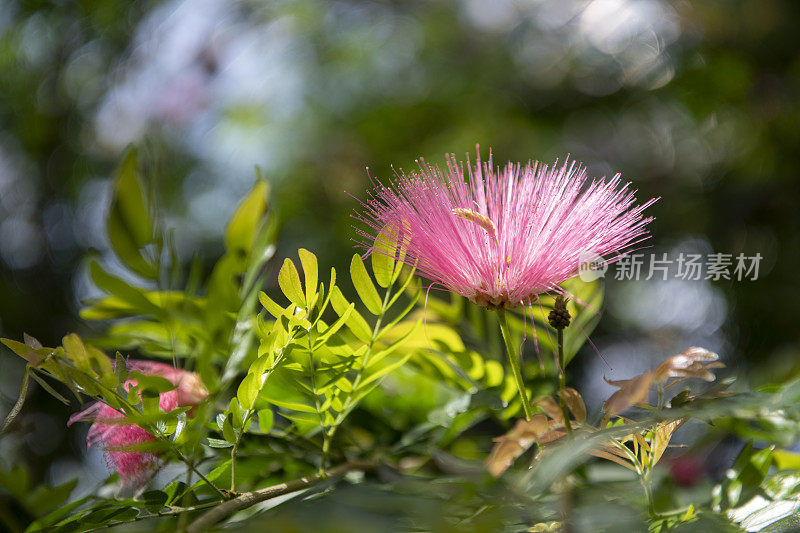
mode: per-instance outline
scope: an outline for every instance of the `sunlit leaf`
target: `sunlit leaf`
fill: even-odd
[[[261,386],[261,375],[249,372],[241,382],[237,391],[237,397],[242,408],[248,410],[252,408]]]
[[[284,262],[280,270],[278,278],[280,287],[286,297],[295,305],[305,309],[305,298],[301,284],[299,274],[293,262],[287,258]]]
[[[360,340],[364,342],[369,342],[372,337],[372,330],[364,318],[356,310],[348,311],[353,306],[343,295],[338,287],[334,287],[330,293],[331,297],[330,301],[336,313],[341,316],[348,312],[348,318],[346,323],[351,332]]]
[[[313,306],[317,290],[318,278],[318,264],[317,257],[312,253],[305,249],[300,248],[298,251],[304,274],[305,290],[305,300],[309,309]]]
[[[352,282],[361,299],[367,308],[372,314],[377,315],[381,314],[382,306],[382,302],[374,285],[372,282],[361,258],[358,254],[354,254],[350,267],[350,271]]]
[[[379,286],[386,288],[392,285],[395,266],[395,259],[397,252],[397,237],[392,226],[383,228],[376,238],[374,244],[371,255],[372,268],[375,279]]]
[[[274,415],[272,409],[260,409],[257,414],[258,418],[259,428],[261,432],[265,433],[269,433],[272,428],[274,424]]]
[[[606,380],[609,384],[619,388],[612,396],[608,398],[604,404],[604,408],[607,417],[623,411],[633,405],[646,401],[649,395],[650,387],[653,381],[653,372],[647,372],[634,378],[626,380],[612,381]]]
[[[706,364],[716,362],[719,356],[717,354],[700,347],[690,347],[681,353],[673,356],[667,359],[656,368],[654,379],[655,382],[663,382],[670,378],[698,378],[709,382],[715,380],[715,375],[708,369],[719,367]]]

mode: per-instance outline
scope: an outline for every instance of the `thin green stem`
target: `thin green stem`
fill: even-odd
[[[565,360],[563,344],[563,329],[558,329],[557,332],[558,368],[559,404],[561,409],[565,427],[568,433],[572,432],[570,416],[563,393],[561,392],[566,388],[565,365]]]
[[[659,513],[656,512],[655,507],[655,503],[653,497],[652,491],[649,480],[649,476],[644,476],[640,477],[641,486],[642,485],[648,507],[648,511],[652,519],[655,519],[659,517]]]
[[[192,462],[191,462],[176,449],[173,449],[173,451],[176,455],[178,459],[186,464],[189,468],[192,471],[200,477],[205,483],[216,491],[222,498],[227,500],[230,497],[217,487],[209,480],[196,468]]]
[[[238,439],[231,449],[231,486],[230,490],[232,493],[236,491],[236,455],[238,451]]]
[[[189,515],[185,512],[180,512],[178,518],[177,530],[180,532],[185,532],[186,527],[188,523],[188,519]],[[186,474],[186,486],[191,488],[192,484],[192,473],[193,473],[191,469],[187,469]],[[183,495],[181,499],[182,507],[187,507],[187,503],[189,502],[189,491],[187,490]]]
[[[253,409],[247,409],[243,418],[242,428],[233,444],[231,451],[231,484],[230,493],[236,493],[236,458],[241,440],[248,426],[251,417],[254,411]]]
[[[513,341],[504,309],[498,309],[497,314],[503,338],[505,342],[509,363],[513,373],[524,409],[526,419],[530,420],[533,415],[532,409],[528,400],[520,365],[519,355]]]
[[[615,440],[614,444],[628,456],[636,471],[643,490],[651,519],[656,519],[661,516],[655,509],[655,503],[653,497],[650,479],[650,474],[652,470],[648,470],[648,468],[640,462],[638,457],[625,445]]]
[[[319,475],[325,477],[327,463],[330,437],[325,425],[325,416],[322,410],[317,391],[316,383],[315,370],[313,358],[313,347],[309,337],[308,343],[309,349],[309,362],[311,385],[311,391],[314,396],[315,406],[322,431],[323,442],[322,447],[322,456],[319,471]]]
[[[382,304],[380,313],[377,317],[367,349],[357,373],[353,381],[353,385],[352,389],[354,392],[358,390],[365,370],[371,355],[375,342],[378,337],[384,316],[389,306],[393,285],[390,285],[386,290]],[[329,440],[332,440],[339,426],[344,419],[355,406],[355,404],[352,400],[353,396],[351,392],[344,401],[344,406],[335,419],[329,433]]]

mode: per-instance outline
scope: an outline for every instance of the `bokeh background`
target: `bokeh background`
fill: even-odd
[[[497,162],[572,158],[585,162],[592,176],[622,174],[646,197],[661,196],[649,213],[657,217],[648,253],[761,253],[759,280],[607,282],[606,311],[593,339],[613,370],[586,348],[571,368],[595,403],[610,392],[599,376],[627,377],[692,344],[718,351],[732,371],[755,385],[800,369],[797,303],[800,299],[800,179],[800,3],[795,1],[543,0],[378,1],[264,0],[81,1],[3,0],[0,4],[0,335],[19,339],[25,331],[54,346],[66,332],[92,333],[77,317],[82,301],[96,294],[85,272],[87,252],[112,260],[103,226],[112,171],[128,144],[138,144],[148,163],[148,176],[184,260],[198,253],[211,263],[220,251],[224,222],[253,182],[257,164],[272,183],[274,207],[282,222],[279,257],[303,246],[318,252],[321,263],[345,269],[352,249],[351,213],[369,185],[368,174],[389,179],[392,165],[410,170],[419,156],[436,163],[446,154],[493,150]],[[84,452],[83,429],[64,428],[69,410],[32,385],[20,430],[0,441],[0,453],[7,462],[25,460],[38,480],[60,481]],[[0,413],[4,416],[18,396],[22,362],[3,347],[0,356]]]

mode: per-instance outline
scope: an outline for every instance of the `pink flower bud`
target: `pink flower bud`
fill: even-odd
[[[132,447],[156,440],[154,436],[144,429],[136,425],[126,423],[124,414],[101,402],[95,402],[69,419],[68,426],[77,421],[93,421],[87,436],[87,446],[100,445],[105,451],[109,465],[117,471],[124,485],[142,485],[159,467],[158,455],[142,450],[129,450]],[[143,374],[163,377],[175,385],[175,389],[159,394],[159,406],[162,411],[168,412],[180,407],[194,407],[203,402],[208,396],[208,391],[197,374],[160,363],[145,361],[129,361],[128,367]],[[127,390],[137,385],[136,380],[130,379],[122,385]]]

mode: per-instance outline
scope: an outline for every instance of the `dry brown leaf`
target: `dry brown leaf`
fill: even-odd
[[[538,400],[536,404],[547,416],[554,420],[558,422],[563,422],[563,416],[559,404],[551,397],[547,396]]]
[[[557,427],[559,428],[552,429],[538,438],[537,442],[540,444],[546,444],[557,440],[563,437],[567,434],[566,430],[562,427]]]
[[[636,471],[635,466],[624,456],[618,455],[623,452],[614,449],[614,447],[609,445],[600,450],[592,450],[588,454],[608,460],[627,468]],[[612,453],[613,450],[616,453]]]
[[[670,378],[698,378],[709,382],[715,380],[715,376],[708,368],[718,368],[716,362],[719,356],[715,353],[700,347],[690,347],[681,353],[673,356],[664,361],[655,371],[655,382],[660,383],[665,381]],[[703,363],[711,363],[715,366],[705,364]]]
[[[604,403],[604,409],[607,417],[623,411],[632,405],[643,402],[647,400],[654,375],[651,370],[632,379],[617,381],[613,381],[605,380],[610,384],[620,388]]]
[[[653,465],[657,464],[667,447],[674,433],[686,420],[684,417],[673,421],[662,423],[655,429],[652,443],[653,453]]]
[[[559,395],[563,398],[569,410],[578,422],[583,423],[586,421],[587,413],[585,404],[580,394],[574,388],[568,387],[559,391]]]
[[[637,445],[639,447],[646,453],[650,453],[651,448],[641,433],[636,433],[634,441]],[[637,448],[637,455],[639,453]]]
[[[530,420],[519,419],[511,431],[495,439],[495,444],[486,462],[487,469],[493,477],[498,477],[510,467],[514,460],[527,450],[530,446],[549,430],[549,423],[546,415],[536,415]]]
[[[44,348],[40,341],[34,337],[26,333],[23,333],[24,343],[31,348],[38,350]]]

